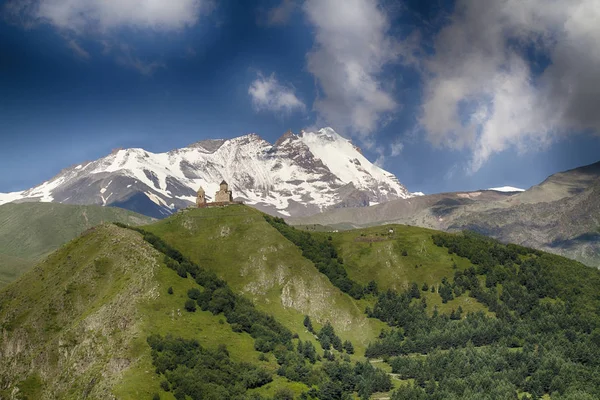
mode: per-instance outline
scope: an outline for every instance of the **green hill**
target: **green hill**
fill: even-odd
[[[325,276],[321,275],[312,263],[303,257],[301,251],[283,237],[265,221],[261,212],[246,206],[231,206],[226,208],[193,210],[145,227],[148,231],[156,234],[200,265],[209,269],[228,282],[235,291],[244,295],[255,303],[259,309],[269,312],[290,329],[298,332],[301,338],[308,339],[313,335],[301,329],[304,315],[310,315],[314,322],[322,324],[329,320],[342,338],[350,340],[360,349],[364,349],[379,333],[384,326],[380,321],[366,318],[363,312],[367,304],[363,301],[356,301],[336,288]]]
[[[0,287],[12,281],[30,267],[63,244],[74,238],[87,229],[105,222],[121,222],[133,225],[148,224],[153,219],[123,209],[111,207],[66,205],[64,204],[35,202],[37,203],[11,203],[0,206]]]
[[[453,235],[420,228],[398,225],[341,232],[300,232],[245,205],[187,211],[138,229],[102,224],[65,245],[0,293],[0,398],[31,399],[156,399],[345,399],[349,398],[434,399],[501,399],[512,398],[593,399],[600,395],[600,297],[600,272],[568,259],[521,247],[501,244],[478,235]]]

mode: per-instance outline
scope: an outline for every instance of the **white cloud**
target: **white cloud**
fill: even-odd
[[[424,63],[425,73],[424,99],[420,122],[430,142],[456,149],[468,148],[473,152],[468,171],[475,172],[494,154],[514,147],[521,152],[545,147],[561,136],[572,132],[593,131],[600,132],[600,115],[595,108],[600,102],[600,45],[596,42],[600,34],[600,3],[596,0],[511,0],[488,2],[476,0],[458,0],[451,23],[440,31],[435,40],[435,54]],[[523,51],[525,46],[548,58],[551,65],[539,74],[533,69],[538,68]]]
[[[60,29],[79,33],[88,32],[104,32],[116,28],[125,27],[148,28],[159,30],[175,30],[194,25],[202,14],[210,13],[214,5],[211,0],[182,0],[170,1],[148,0],[14,0],[8,2],[7,9],[10,13],[23,19],[47,23]]]
[[[137,57],[128,45],[123,44],[119,46],[119,50],[115,56],[115,60],[119,65],[136,70],[143,75],[148,76],[153,75],[156,70],[162,68],[166,68],[165,64],[161,62],[155,61],[148,62],[144,61]]]
[[[404,147],[403,143],[399,140],[397,140],[391,144],[391,151],[390,155],[393,157],[400,155]]]
[[[389,149],[383,146],[379,146],[372,148],[377,155],[377,160],[373,163],[378,166],[383,168],[387,162],[390,157],[395,157],[399,156],[402,152],[404,148],[404,145],[399,138],[393,142],[389,145]]]
[[[268,77],[259,74],[256,80],[253,81],[249,87],[248,92],[251,97],[254,107],[259,111],[263,110],[288,113],[295,110],[305,111],[305,104],[295,96],[295,90],[291,87],[286,86],[279,83],[273,73]]]
[[[366,140],[390,114],[396,112],[399,106],[392,94],[391,83],[381,78],[382,69],[390,63],[398,61],[405,49],[388,34],[390,24],[386,15],[379,7],[376,0],[307,0],[302,7],[315,31],[315,46],[307,55],[307,67],[309,72],[314,75],[320,89],[320,94],[313,106],[320,119],[319,123],[332,126],[337,130]]]

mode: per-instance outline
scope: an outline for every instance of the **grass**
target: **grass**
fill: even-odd
[[[151,333],[170,334],[188,339],[195,338],[206,348],[225,343],[234,361],[249,361],[275,372],[277,365],[273,355],[261,362],[249,334],[233,332],[224,317],[199,310],[191,314],[182,309],[189,289],[197,284],[190,278],[183,279],[162,264],[163,257],[147,244],[138,233],[111,225],[105,225],[89,231],[63,246],[26,274],[0,291],[0,328],[7,334],[0,337],[0,354],[10,354],[0,361],[0,381],[16,383],[24,394],[37,398],[77,398],[86,391],[90,398],[105,398],[113,395],[121,399],[151,398],[154,393],[160,393],[162,399],[173,399],[172,394],[160,391],[160,378],[155,373],[146,339]],[[297,248],[264,220],[260,212],[244,205],[187,211],[145,227],[203,267],[211,270],[227,281],[232,289],[254,301],[258,308],[269,313],[304,340],[310,340],[320,349],[315,337],[303,327],[304,315],[309,315],[317,331],[329,319],[342,340],[351,340],[356,351],[352,359],[362,359],[366,347],[387,325],[364,315],[364,309],[374,303],[373,298],[356,301],[333,286]],[[451,279],[453,259],[459,269],[468,268],[469,262],[432,245],[429,230],[396,225],[334,233],[317,233],[331,236],[352,278],[364,284],[375,278],[380,288],[404,288],[411,282],[437,284],[445,276]],[[461,306],[465,312],[483,309],[482,305],[465,295],[442,305],[439,294],[422,291],[431,312],[436,304],[441,312],[448,312]],[[252,391],[271,396],[281,387],[287,387],[300,394],[306,387],[274,375],[274,382]],[[8,396],[7,390],[0,392],[0,398]]]
[[[404,225],[388,225],[333,233],[321,233],[330,237],[343,260],[350,278],[362,284],[366,284],[372,280],[376,281],[380,290],[406,290],[412,282],[416,282],[420,289],[424,282],[430,285],[439,285],[444,276],[451,281],[456,270],[463,270],[471,266],[470,260],[454,255],[449,255],[446,249],[436,246],[431,239],[434,230]],[[443,305],[440,294],[422,291],[421,295],[426,298],[429,312],[433,312],[434,306],[438,306],[439,312],[448,313],[461,306],[464,312],[486,310],[485,306],[465,294]]]
[[[114,222],[118,221],[135,225],[145,224],[151,222],[151,218],[122,209],[111,207],[69,205],[54,203],[11,203],[0,206],[0,288],[14,280],[24,272],[65,243],[76,237],[84,231],[105,222]]]
[[[202,346],[213,348],[221,344],[226,345],[233,360],[238,362],[245,361],[262,365],[273,372],[276,368],[276,363],[273,357],[269,363],[258,361],[259,353],[254,350],[254,341],[247,333],[235,333],[222,315],[215,316],[207,311],[188,312],[182,307],[187,299],[187,290],[198,285],[190,278],[184,280],[173,271],[163,266],[157,272],[155,276],[158,284],[156,297],[140,304],[140,313],[143,317],[140,330],[141,334],[134,338],[128,357],[137,361],[125,374],[119,385],[115,388],[114,392],[117,398],[126,399],[151,398],[153,393],[160,393],[162,399],[174,399],[171,393],[162,392],[159,385],[161,380],[154,372],[154,368],[150,354],[150,349],[146,342],[147,336],[154,333],[198,340]],[[173,294],[168,294],[168,287],[173,288]]]
[[[88,391],[93,399],[110,392],[111,385],[119,378],[122,357],[129,345],[131,335],[138,329],[136,305],[140,299],[151,294],[154,286],[152,277],[157,265],[151,248],[137,235],[109,225],[100,227],[88,232],[64,246],[26,274],[0,291],[0,325],[5,333],[0,339],[0,351],[4,356],[1,362],[0,379],[5,382],[30,382],[35,371],[44,371],[39,385],[44,396],[35,398],[77,398]],[[7,394],[0,392],[0,398]]]
[[[302,340],[315,340],[314,336],[305,330],[303,323],[304,315],[309,315],[317,327],[329,320],[340,337],[353,343],[358,357],[384,326],[380,321],[366,318],[363,312],[366,304],[356,301],[333,286],[325,276],[319,273],[314,265],[302,256],[300,250],[266,222],[260,212],[247,206],[231,206],[224,208],[196,209],[163,220],[144,228],[159,236],[201,266],[212,270],[227,282],[236,291],[253,300],[258,308],[273,315],[293,332],[297,332]]]
[[[183,279],[162,264],[162,256],[153,249],[135,232],[107,224],[91,231],[69,243],[32,270],[0,292],[0,325],[6,334],[0,338],[0,352],[8,355],[0,361],[0,381],[16,382],[22,394],[33,399],[54,398],[75,399],[88,392],[90,399],[114,396],[120,399],[150,399],[154,393],[160,393],[162,399],[173,399],[172,394],[160,391],[161,378],[155,374],[150,352],[146,339],[151,333],[170,334],[188,339],[195,338],[206,348],[226,344],[233,360],[253,362],[275,372],[278,365],[271,354],[268,361],[260,361],[252,339],[247,333],[235,333],[222,315],[214,315],[200,310],[190,313],[183,309],[188,289],[197,285],[191,278]],[[274,392],[284,385],[297,393],[306,390],[305,386],[277,377],[270,385],[254,390],[261,394]],[[0,392],[0,398],[9,397],[12,387]],[[42,379],[36,371],[46,371]],[[173,287],[173,294],[168,294],[168,287]],[[20,350],[14,350],[17,343]]]

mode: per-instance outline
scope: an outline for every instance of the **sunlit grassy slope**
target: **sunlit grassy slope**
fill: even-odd
[[[145,336],[145,330],[141,321],[140,304],[161,295],[156,277],[158,255],[137,234],[108,224],[89,231],[61,248],[19,279],[0,291],[0,330],[4,331],[0,339],[0,381],[5,392],[0,391],[0,398],[7,398],[11,392],[19,393],[19,398],[39,399],[60,398],[81,398],[81,393],[87,393],[89,398],[107,398],[122,372],[136,361],[130,357],[131,345],[137,336]],[[148,375],[150,386],[154,377]]]
[[[192,314],[183,309],[188,289],[197,286],[191,278],[183,279],[162,264],[163,256],[150,247],[137,233],[111,225],[103,225],[88,232],[64,246],[26,274],[0,292],[0,369],[0,398],[40,399],[80,399],[84,393],[87,399],[151,399],[154,393],[161,393],[161,399],[174,399],[172,394],[159,390],[160,379],[155,373],[146,339],[152,333],[198,340],[202,346],[215,347],[225,344],[234,360],[254,363],[273,371],[278,367],[272,355],[267,361],[260,361],[252,339],[247,333],[235,333],[222,315],[217,316],[198,310]],[[277,376],[273,382],[254,391],[265,394],[272,393],[279,387],[286,386],[299,393],[307,387]],[[170,286],[174,294],[167,294]]]
[[[223,316],[200,311],[189,313],[183,309],[188,289],[197,285],[191,278],[182,278],[163,265],[163,255],[157,252],[136,232],[111,225],[101,225],[63,246],[19,279],[0,291],[0,367],[0,399],[16,390],[19,398],[41,399],[60,398],[80,398],[84,392],[88,399],[105,398],[134,399],[151,398],[154,393],[160,393],[161,399],[173,399],[172,394],[159,390],[160,378],[154,373],[147,336],[154,333],[197,339],[203,346],[212,347],[225,343],[233,360],[251,362],[275,372],[277,365],[273,356],[262,362],[249,334],[233,332]],[[387,326],[378,320],[366,318],[363,309],[374,304],[374,297],[358,301],[341,292],[302,255],[300,250],[264,220],[262,213],[245,206],[186,211],[145,227],[201,266],[214,271],[235,291],[253,300],[258,308],[272,315],[304,340],[312,340],[319,349],[314,337],[303,328],[304,315],[310,315],[317,331],[325,321],[331,321],[341,339],[352,341],[356,350],[355,359],[363,358],[365,347]],[[433,245],[430,231],[418,228],[394,226],[335,233],[319,233],[329,236],[343,258],[351,278],[365,284],[374,278],[381,289],[406,287],[410,282],[438,284],[444,276],[452,278],[454,260],[460,270],[469,266],[465,260]],[[439,294],[423,291],[430,305],[439,305],[441,313],[461,306],[466,311],[484,309],[478,302],[464,295],[442,306]],[[286,386],[298,393],[307,388],[275,375],[272,383],[254,390],[272,396],[279,387]]]
[[[376,227],[319,234],[331,237],[336,248],[343,259],[350,277],[360,283],[365,284],[372,280],[376,281],[380,290],[392,289],[401,291],[407,289],[412,282],[417,283],[419,288],[424,284],[438,286],[444,277],[451,280],[456,270],[463,270],[472,265],[467,259],[454,255],[449,255],[446,249],[434,245],[431,237],[436,231],[428,229],[403,225],[387,225]],[[485,306],[468,296],[461,296],[443,305],[440,295],[429,290],[421,292],[428,302],[430,313],[437,304],[440,312],[447,313],[461,306],[465,313],[470,311],[487,310]]]
[[[63,244],[74,238],[87,229],[105,222],[121,222],[133,225],[140,225],[152,222],[151,218],[126,210],[112,207],[68,205],[55,203],[39,203],[11,203],[0,206],[0,287],[12,281],[37,262]]]
[[[384,326],[379,320],[365,318],[364,309],[368,305],[366,301],[356,301],[333,286],[325,276],[319,273],[314,264],[303,257],[299,249],[281,235],[264,220],[262,212],[242,205],[223,208],[199,209],[187,211],[143,228],[156,234],[199,265],[214,271],[235,290],[253,300],[258,308],[272,314],[282,323],[305,340],[314,338],[305,330],[302,323],[305,315],[309,315],[318,325],[330,320],[341,339],[353,341],[359,355],[379,333]]]

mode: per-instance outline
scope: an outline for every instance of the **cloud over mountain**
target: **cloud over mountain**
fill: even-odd
[[[257,111],[267,110],[267,111],[288,113],[295,110],[305,111],[305,104],[296,97],[294,88],[281,84],[276,78],[274,73],[267,77],[259,74],[257,78],[251,83],[248,89],[248,93],[250,96],[253,104]]]
[[[434,40],[435,53],[424,61],[423,99],[421,123],[428,140],[436,145],[459,149],[468,148],[472,153],[469,170],[474,173],[494,154],[514,147],[521,152],[543,148],[564,135],[589,131],[600,132],[600,114],[594,108],[600,101],[600,46],[596,40],[600,35],[600,6],[596,0],[543,1],[539,0],[511,0],[488,2],[473,0],[458,0],[449,24],[442,29]]]
[[[303,4],[303,9],[310,23],[314,28],[314,47],[307,55],[307,69],[315,78],[320,89],[320,93],[313,106],[320,120],[335,127],[345,133],[365,138],[374,132],[384,118],[398,109],[398,104],[388,83],[380,76],[385,66],[396,61],[401,54],[401,47],[398,41],[388,34],[390,23],[386,15],[374,0],[308,0]]]
[[[215,6],[213,0],[189,0],[167,1],[138,0],[10,0],[4,6],[3,12],[12,21],[27,27],[47,25],[56,29],[59,34],[65,38],[67,45],[77,57],[86,60],[91,58],[89,50],[85,48],[77,38],[83,38],[96,41],[104,46],[103,55],[112,55],[118,65],[137,70],[144,75],[151,75],[155,70],[165,66],[160,60],[142,60],[133,50],[132,45],[128,43],[127,35],[120,35],[123,29],[146,30],[161,32],[177,31],[195,25],[201,16],[211,13]]]

